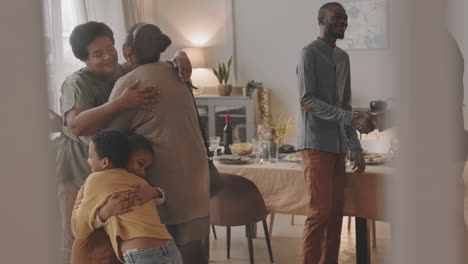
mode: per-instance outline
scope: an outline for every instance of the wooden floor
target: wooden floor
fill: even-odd
[[[278,214],[275,217],[275,223],[271,240],[273,251],[274,263],[287,264],[291,264],[300,263],[300,256],[303,226],[305,217],[301,216],[295,216],[295,225],[291,225],[291,216]],[[218,237],[217,241],[211,236],[210,246],[211,250],[211,259],[210,263],[249,263],[247,241],[244,227],[233,227],[231,233],[231,257],[229,261],[226,257],[226,227],[216,227]],[[343,223],[341,248],[340,250],[339,263],[347,263],[351,264],[356,263],[355,258],[355,246],[354,217],[352,223],[352,227],[350,231],[347,230],[347,217],[345,217]],[[388,224],[381,222],[376,222],[377,236],[377,247],[371,252],[372,263],[384,263],[385,253],[390,243],[390,229]],[[261,264],[266,263],[270,263],[262,226],[258,223],[258,235],[254,242],[254,253],[255,263]]]

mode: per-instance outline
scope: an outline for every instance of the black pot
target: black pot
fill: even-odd
[[[371,101],[370,104],[370,108],[372,112],[382,112],[386,110],[387,106],[387,102],[382,100],[378,100],[374,101]]]

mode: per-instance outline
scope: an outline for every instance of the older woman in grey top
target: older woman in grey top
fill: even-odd
[[[128,110],[116,117],[110,122],[108,127],[126,132],[131,132],[142,135],[152,143],[154,152],[153,163],[147,175],[147,180],[152,186],[156,184],[166,191],[166,203],[158,208],[162,222],[166,225],[182,254],[184,263],[194,263],[199,264],[208,263],[209,207],[209,175],[206,151],[199,128],[196,111],[191,93],[188,87],[166,63],[158,62],[160,54],[170,45],[170,40],[166,35],[162,34],[158,27],[148,24],[136,24],[128,33],[124,50],[125,57],[133,64],[138,67],[118,80],[110,96],[110,101],[118,99],[128,85],[135,80],[141,80],[143,84],[157,86],[161,93],[161,101],[157,106],[157,110],[152,112],[139,109]]]

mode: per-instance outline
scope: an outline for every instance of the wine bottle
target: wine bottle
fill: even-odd
[[[230,149],[229,147],[233,142],[232,132],[232,128],[230,124],[231,120],[230,119],[230,115],[226,115],[226,124],[223,130],[223,134],[224,138],[223,138],[225,150],[224,151],[225,154],[232,154]]]

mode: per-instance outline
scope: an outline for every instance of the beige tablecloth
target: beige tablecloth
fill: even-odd
[[[227,165],[214,162],[220,172],[236,174],[249,179],[256,184],[263,196],[268,210],[274,213],[280,213],[301,215],[305,215],[309,196],[305,184],[302,166],[299,164],[287,162],[270,163],[268,162],[261,164],[251,162],[243,165]],[[346,174],[345,195],[345,215],[355,216],[370,219],[383,221],[386,220],[384,209],[384,202],[385,196],[384,189],[384,185],[387,180],[391,180],[393,169],[385,166],[366,166],[366,173],[360,174],[354,173],[348,170]]]

